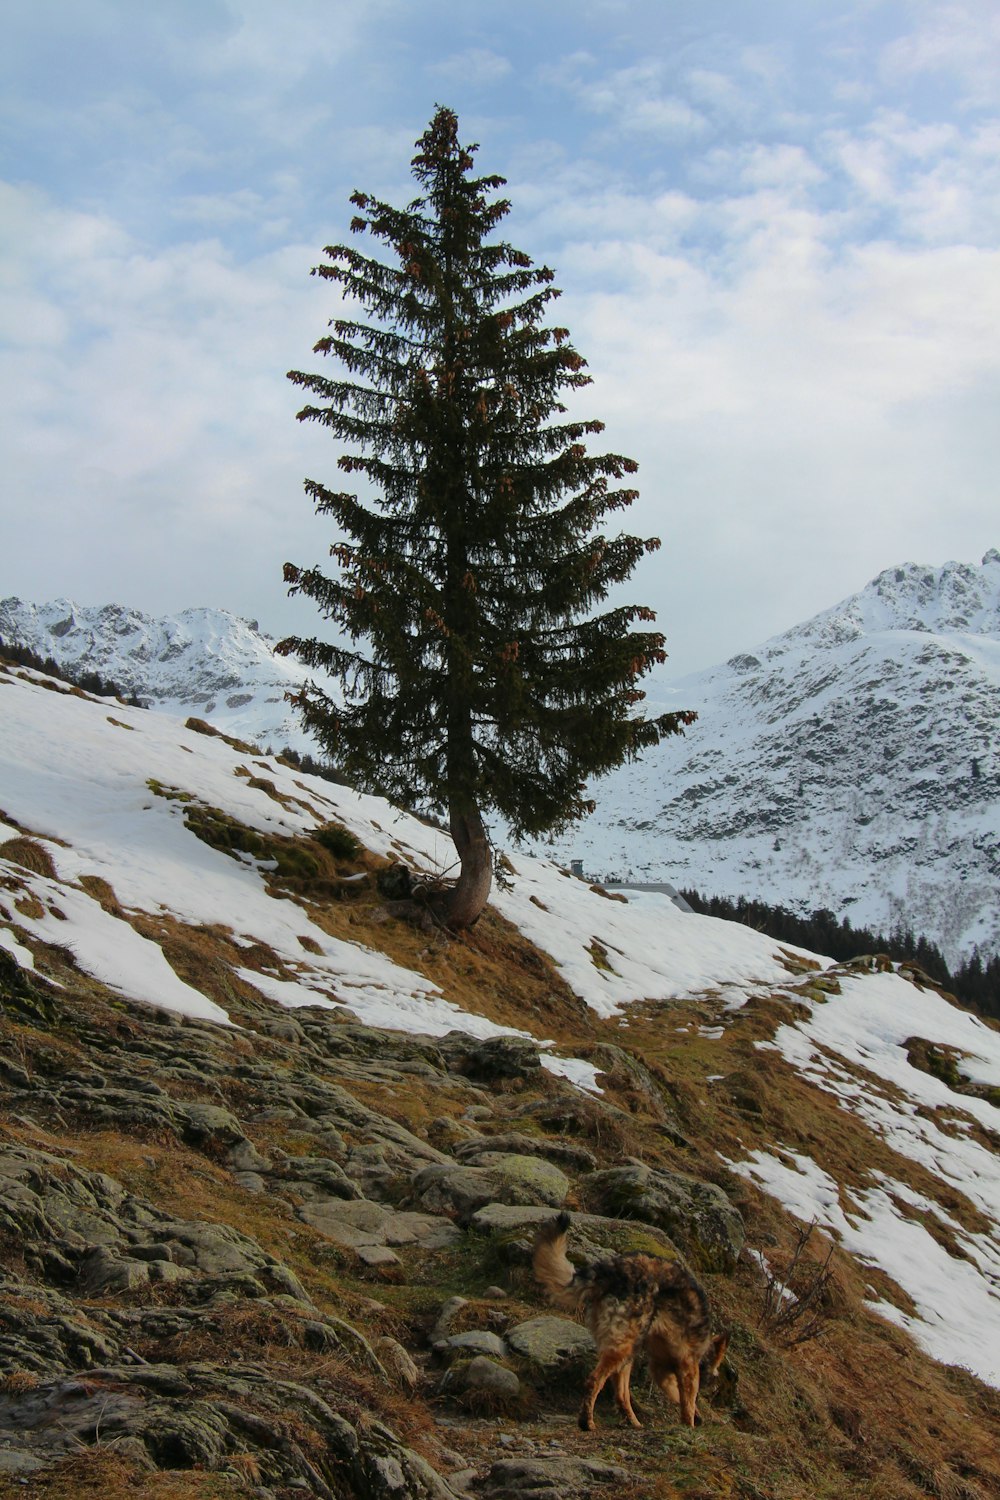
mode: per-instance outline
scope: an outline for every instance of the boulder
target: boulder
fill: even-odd
[[[431,1212],[452,1213],[462,1223],[467,1222],[475,1212],[486,1204],[496,1202],[514,1205],[561,1207],[570,1188],[569,1178],[558,1167],[537,1157],[498,1153],[484,1159],[484,1164],[476,1167],[451,1164],[432,1165],[421,1170],[412,1179],[413,1190],[418,1200]]]
[[[508,1330],[507,1342],[514,1351],[531,1364],[546,1372],[551,1372],[592,1359],[596,1352],[596,1346],[590,1333],[578,1323],[556,1316],[544,1315],[529,1320]]]
[[[488,1170],[495,1183],[492,1200],[511,1204],[544,1205],[559,1209],[564,1202],[571,1186],[569,1178],[558,1166],[539,1157],[516,1154],[491,1154],[480,1158],[480,1164]]]
[[[734,1269],[746,1236],[741,1215],[718,1186],[693,1177],[635,1164],[594,1173],[581,1181],[580,1190],[585,1206],[594,1211],[626,1219],[636,1219],[663,1229],[682,1249],[697,1269],[707,1272],[730,1272]]]
[[[450,1033],[438,1042],[441,1050],[456,1071],[475,1080],[490,1083],[500,1080],[537,1077],[541,1064],[538,1043],[529,1038],[513,1036],[497,1036],[486,1039],[475,1038],[459,1033]]]
[[[589,1213],[569,1212],[571,1257],[577,1254],[589,1259],[637,1250],[671,1259],[678,1259],[678,1251],[664,1232],[654,1225]],[[475,1211],[468,1225],[473,1231],[494,1236],[504,1242],[508,1259],[528,1260],[538,1227],[554,1218],[551,1208],[491,1203]]]
[[[502,1406],[516,1399],[520,1395],[521,1385],[515,1372],[484,1355],[478,1355],[469,1360],[455,1365],[447,1373],[441,1388],[447,1392],[472,1394],[492,1405]]]
[[[485,1356],[494,1359],[505,1359],[508,1353],[506,1343],[496,1334],[487,1330],[474,1329],[446,1337],[435,1345],[435,1350],[450,1359],[461,1357]]]
[[[582,1500],[592,1494],[605,1493],[611,1485],[627,1492],[632,1486],[632,1475],[625,1468],[594,1458],[579,1458],[560,1455],[552,1457],[535,1457],[501,1460],[493,1464],[485,1477],[475,1482],[475,1489],[482,1500],[537,1500]]]
[[[435,1323],[430,1334],[430,1341],[432,1345],[447,1338],[451,1334],[454,1323],[462,1308],[467,1305],[467,1299],[458,1294],[447,1299],[440,1309]]]
[[[443,1248],[458,1239],[459,1232],[450,1220],[433,1214],[396,1210],[367,1199],[344,1200],[339,1198],[317,1199],[309,1199],[296,1210],[302,1220],[339,1245],[359,1251],[364,1247],[392,1247],[418,1244],[427,1249]]]
[[[481,1168],[457,1166],[453,1163],[430,1165],[417,1172],[411,1180],[415,1197],[431,1213],[453,1213],[460,1222],[466,1222],[476,1210],[494,1199],[493,1180],[488,1172]]]
[[[406,1349],[396,1340],[388,1336],[381,1336],[374,1341],[373,1349],[388,1377],[398,1388],[411,1393],[416,1390],[420,1379],[419,1369]]]
[[[454,1154],[460,1162],[478,1165],[483,1164],[483,1158],[495,1153],[540,1157],[558,1163],[577,1171],[593,1171],[597,1165],[597,1158],[584,1146],[565,1141],[533,1136],[520,1132],[508,1132],[497,1136],[474,1135],[456,1145]]]

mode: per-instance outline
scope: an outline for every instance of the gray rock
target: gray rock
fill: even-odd
[[[0,1448],[0,1475],[8,1475],[21,1476],[29,1474],[47,1466],[46,1460],[17,1449]]]
[[[571,1231],[570,1250],[592,1258],[629,1248],[629,1238],[641,1235],[645,1251],[676,1260],[678,1252],[666,1234],[654,1225],[619,1219],[591,1213],[569,1212]],[[528,1256],[539,1226],[552,1220],[554,1212],[548,1208],[491,1203],[476,1211],[469,1223],[470,1230],[495,1236],[505,1243],[508,1259],[521,1260]]]
[[[519,1231],[534,1232],[540,1224],[550,1221],[554,1217],[552,1209],[547,1207],[491,1202],[476,1210],[469,1222],[469,1227],[478,1232],[492,1234],[509,1234]]]
[[[541,1065],[538,1044],[526,1038],[502,1036],[481,1040],[458,1033],[450,1033],[438,1044],[456,1070],[471,1078],[490,1082],[500,1079],[537,1077]]]
[[[219,1106],[198,1102],[183,1102],[176,1105],[184,1136],[192,1143],[203,1149],[208,1146],[230,1148],[249,1143],[239,1122],[229,1110]]]
[[[637,1057],[614,1044],[602,1043],[588,1051],[588,1059],[602,1074],[608,1087],[638,1099],[643,1110],[661,1122],[674,1119],[673,1102],[666,1097],[664,1088]]]
[[[448,1336],[437,1343],[434,1348],[448,1358],[482,1355],[495,1359],[505,1359],[508,1353],[506,1343],[496,1334],[489,1331],[476,1329]]]
[[[350,1323],[330,1315],[323,1315],[309,1320],[303,1325],[306,1347],[317,1352],[339,1352],[360,1368],[366,1369],[389,1381],[389,1372],[381,1357],[365,1336]]]
[[[230,1227],[201,1221],[176,1221],[130,1193],[106,1174],[86,1172],[50,1154],[22,1147],[0,1147],[0,1226],[18,1237],[29,1261],[47,1277],[53,1264],[65,1274],[77,1265],[86,1288],[92,1292],[125,1291],[149,1280],[151,1264],[163,1260],[209,1277],[263,1274],[269,1281],[291,1276],[251,1238]]]
[[[396,1386],[411,1393],[416,1390],[420,1379],[419,1369],[405,1348],[396,1340],[386,1335],[374,1340],[374,1351],[390,1379]]]
[[[90,1295],[104,1295],[120,1292],[126,1292],[149,1283],[151,1266],[149,1262],[136,1259],[119,1257],[106,1247],[102,1246],[96,1248],[83,1262],[80,1274],[81,1290]]]
[[[246,1191],[257,1195],[267,1191],[268,1185],[264,1177],[253,1171],[238,1171],[233,1174],[235,1182]]]
[[[227,1164],[233,1173],[263,1173],[271,1170],[272,1162],[263,1156],[248,1138],[244,1137],[231,1147],[227,1156]]]
[[[419,1244],[426,1248],[442,1248],[459,1238],[459,1232],[449,1220],[430,1214],[396,1210],[370,1200],[343,1201],[338,1199],[309,1200],[297,1210],[299,1217],[330,1239],[344,1247],[358,1250],[362,1247],[398,1246]]]
[[[465,1222],[478,1208],[494,1199],[492,1178],[483,1168],[463,1167],[450,1162],[426,1167],[416,1173],[412,1180],[413,1193],[428,1211],[439,1213],[454,1213],[461,1222]]]
[[[330,1500],[345,1492],[360,1500],[452,1500],[453,1491],[435,1471],[381,1422],[371,1420],[356,1428],[307,1386],[276,1378],[267,1368],[243,1364],[232,1370],[199,1363],[180,1370],[171,1366],[114,1366],[92,1372],[86,1382],[60,1379],[17,1394],[0,1391],[0,1452],[16,1453],[9,1467],[22,1474],[89,1445],[98,1430],[102,1443],[133,1454],[145,1453],[147,1462],[161,1468],[221,1470],[232,1455],[258,1453],[273,1486],[300,1490],[318,1500]],[[294,1441],[288,1439],[287,1414],[294,1413],[297,1431],[310,1436]]]
[[[437,1319],[430,1333],[430,1341],[432,1345],[450,1336],[455,1321],[461,1309],[467,1305],[467,1299],[457,1295],[446,1300],[439,1311]]]
[[[544,1315],[527,1321],[508,1330],[506,1340],[513,1350],[534,1365],[547,1372],[590,1359],[595,1355],[595,1343],[589,1332],[579,1324],[556,1316]]]
[[[587,1207],[595,1211],[658,1226],[680,1245],[697,1269],[708,1272],[732,1272],[746,1237],[741,1216],[719,1187],[690,1176],[672,1173],[642,1165],[629,1165],[592,1174],[581,1182],[581,1195]]]
[[[581,1500],[610,1486],[631,1487],[631,1476],[624,1467],[589,1458],[582,1459],[561,1455],[557,1457],[537,1457],[501,1460],[494,1463],[485,1478],[476,1483],[475,1487],[482,1500],[537,1500]]]
[[[192,1279],[194,1274],[191,1270],[183,1266],[175,1264],[169,1260],[159,1260],[149,1263],[149,1281],[153,1283],[168,1284]]]
[[[449,1370],[442,1388],[450,1392],[471,1392],[494,1399],[500,1405],[519,1397],[521,1386],[516,1373],[483,1354],[479,1354]]]
[[[570,1181],[564,1172],[552,1163],[538,1157],[515,1154],[481,1157],[483,1164],[490,1173],[495,1183],[493,1200],[515,1204],[539,1204],[559,1208],[564,1203],[570,1187]]]
[[[496,1202],[517,1205],[548,1205],[556,1208],[563,1203],[570,1187],[569,1178],[558,1168],[540,1158],[514,1155],[498,1155],[486,1166],[462,1166],[454,1163],[438,1164],[421,1169],[412,1179],[413,1194],[430,1212],[453,1213],[460,1223],[466,1223],[484,1205]]]
[[[47,1379],[105,1364],[117,1357],[118,1345],[113,1329],[95,1326],[86,1312],[64,1296],[47,1288],[10,1278],[0,1272],[0,1371],[20,1371]]]
[[[304,1196],[334,1197],[349,1200],[363,1198],[360,1187],[347,1174],[337,1161],[323,1157],[284,1157],[279,1166],[274,1169],[273,1174],[278,1179],[293,1182],[297,1192]]]
[[[356,1254],[361,1263],[371,1268],[381,1268],[401,1265],[400,1259],[393,1250],[384,1245],[364,1244],[356,1247]]]
[[[593,1153],[583,1146],[574,1143],[542,1137],[535,1137],[522,1132],[508,1132],[495,1136],[476,1136],[460,1142],[455,1149],[455,1158],[464,1163],[479,1165],[493,1152],[539,1157],[559,1163],[578,1171],[591,1171],[596,1168],[597,1160]]]

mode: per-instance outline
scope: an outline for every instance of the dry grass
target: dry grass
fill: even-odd
[[[697,1432],[683,1430],[658,1398],[636,1382],[650,1425],[634,1434],[607,1407],[597,1439],[577,1434],[568,1421],[580,1387],[568,1376],[545,1395],[546,1413],[502,1422],[511,1433],[545,1446],[554,1431],[567,1451],[609,1458],[635,1474],[634,1500],[920,1500],[977,1500],[1000,1495],[1000,1400],[962,1372],[945,1370],[920,1354],[902,1331],[869,1312],[872,1291],[905,1307],[908,1301],[887,1277],[836,1252],[824,1268],[821,1254],[810,1263],[823,1320],[822,1336],[788,1348],[784,1330],[760,1319],[767,1287],[760,1271],[744,1260],[732,1276],[709,1278],[717,1319],[733,1331],[728,1380]],[[498,1021],[550,1035],[579,1055],[605,1041],[623,1047],[644,1064],[688,1142],[664,1130],[658,1112],[625,1075],[609,1075],[605,1102],[573,1094],[546,1074],[492,1093],[494,1128],[578,1138],[606,1165],[628,1156],[721,1183],[744,1214],[750,1240],[779,1269],[793,1261],[799,1228],[777,1204],[719,1163],[782,1146],[804,1151],[848,1189],[863,1189],[877,1170],[936,1201],[970,1232],[985,1227],[970,1203],[890,1147],[780,1057],[755,1045],[806,1012],[788,993],[764,997],[733,1013],[719,999],[632,1008],[624,1025],[600,1021],[571,994],[549,961],[492,912],[463,940],[432,939],[405,923],[380,920],[380,901],[370,890],[352,904],[335,900],[308,911],[329,933],[373,946],[431,979],[455,1003]],[[457,1326],[484,1327],[541,1312],[542,1302],[523,1267],[505,1258],[509,1247],[471,1236],[454,1250],[429,1257],[404,1251],[401,1284],[379,1288],[376,1303],[352,1258],[296,1219],[292,1206],[274,1194],[246,1194],[219,1164],[181,1143],[47,1121],[52,1133],[8,1120],[8,1136],[71,1152],[75,1164],[104,1171],[173,1215],[233,1224],[296,1272],[320,1309],[357,1324],[370,1339],[387,1332],[418,1353],[442,1300],[456,1290],[471,1298]],[[353,1421],[377,1414],[435,1461],[430,1395],[404,1398],[345,1356],[306,1348],[299,1318],[237,1303],[195,1332],[137,1346],[143,1358],[211,1362],[219,1347],[321,1391]],[[251,1097],[235,1070],[255,1056],[279,1068],[304,1066],[419,1134],[477,1097],[463,1080],[361,1080],[333,1056],[295,1057],[294,1047],[224,1032],[199,1037],[200,1055],[210,1060],[204,1085],[164,1080],[171,1094],[224,1099],[239,1116]],[[227,1474],[139,1474],[121,1455],[95,1450],[74,1456],[15,1492],[58,1500],[101,1494],[104,1500],[209,1500],[252,1491],[254,1458],[228,1460]],[[252,1025],[265,1003],[233,974],[233,967],[280,967],[267,945],[239,949],[221,927],[190,928],[169,918],[133,917],[135,926],[162,945],[178,974]],[[66,955],[39,945],[38,964],[62,978],[90,1033],[102,1029],[125,1049],[140,1038],[149,1019],[74,971]],[[44,1073],[80,1065],[80,1033],[62,1020],[52,1029],[4,1022],[3,1036],[22,1065]],[[315,1151],[315,1138],[272,1121],[251,1127],[260,1150],[281,1144],[294,1155]],[[471,1414],[453,1436],[456,1448],[495,1456],[496,1419],[479,1428]],[[143,1288],[133,1302],[184,1296],[180,1288]],[[492,1280],[511,1289],[507,1301],[493,1304],[480,1295]],[[308,848],[332,882],[337,862],[311,841]],[[87,889],[110,908],[115,893],[94,880]],[[866,1090],[887,1086],[857,1070]],[[136,1047],[132,1067],[153,1067]],[[724,1027],[721,1037],[703,1035],[713,1021]]]
[[[78,883],[108,914],[121,919],[128,920],[126,913],[120,904],[113,888],[109,882],[102,877],[94,875],[81,875]]]
[[[49,853],[40,843],[28,837],[15,837],[0,844],[0,857],[31,872],[54,880],[58,878],[56,867]]]
[[[233,1500],[234,1496],[252,1493],[253,1480],[249,1476],[243,1479],[235,1470],[232,1479],[223,1474],[188,1471],[150,1471],[110,1448],[98,1446],[72,1453],[47,1470],[13,1481],[0,1480],[0,1495],[22,1496],[29,1500],[85,1500],[88,1496],[100,1500],[165,1500]]]

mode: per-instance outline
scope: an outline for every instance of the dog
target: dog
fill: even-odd
[[[644,1347],[652,1377],[668,1399],[678,1405],[682,1422],[691,1427],[700,1421],[695,1407],[701,1385],[717,1373],[728,1347],[728,1333],[711,1335],[708,1298],[700,1285],[683,1266],[645,1254],[620,1255],[575,1269],[565,1254],[570,1219],[565,1211],[542,1227],[536,1237],[532,1256],[534,1275],[554,1303],[564,1310],[581,1314],[597,1345],[597,1362],[586,1383],[578,1420],[583,1431],[595,1429],[594,1406],[600,1391],[612,1376],[617,1404],[632,1427],[641,1427],[631,1403],[630,1382],[633,1363]]]

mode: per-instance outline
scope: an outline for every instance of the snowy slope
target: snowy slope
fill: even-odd
[[[12,597],[0,601],[0,639],[20,643],[72,673],[95,672],[150,707],[175,716],[204,718],[229,734],[267,746],[315,750],[284,695],[302,684],[307,673],[296,663],[273,655],[273,640],[259,631],[256,624],[219,609],[195,608],[158,619],[113,603],[96,609],[61,599],[38,605]]]
[[[900,922],[938,942],[950,961],[968,955],[976,943],[985,951],[1000,951],[1000,753],[995,742],[1000,713],[1000,552],[990,551],[980,567],[951,563],[937,569],[912,565],[886,570],[858,594],[750,652],[649,695],[700,713],[693,729],[595,784],[596,814],[554,847],[560,858],[581,857],[591,873],[660,880],[711,894],[758,897],[804,913],[823,907],[886,932]]]
[[[720,666],[649,693],[668,708],[695,707],[701,718],[685,735],[595,784],[598,812],[547,850],[563,861],[580,857],[593,875],[668,882],[711,894],[759,897],[807,914],[820,906],[886,932],[901,922],[937,942],[953,963],[973,950],[1000,951],[1000,756],[993,745],[1000,714],[1000,552],[990,551],[980,567],[951,563],[937,569],[910,564],[885,571],[855,596]],[[94,669],[167,714],[201,716],[229,733],[265,746],[314,749],[284,698],[305,676],[296,663],[273,656],[273,642],[250,623],[218,610],[200,609],[157,620],[116,605],[90,610],[63,600],[39,606],[11,598],[0,602],[0,638],[18,640],[69,668]]]
[[[0,898],[0,942],[26,941],[15,932],[71,947],[80,966],[132,998],[224,1021],[220,1008],[177,979],[157,945],[102,909],[79,882],[94,875],[110,884],[123,908],[230,929],[243,947],[265,942],[279,958],[280,973],[250,976],[257,989],[282,1005],[346,1005],[367,1024],[437,1034],[456,1028],[487,1036],[505,1030],[483,1017],[460,1012],[428,980],[363,947],[333,938],[310,920],[303,908],[268,895],[262,868],[247,856],[241,863],[198,839],[184,821],[192,802],[219,809],[255,831],[295,837],[335,820],[376,852],[427,870],[444,870],[455,860],[451,839],[381,801],[306,775],[270,759],[247,758],[224,741],[186,729],[181,721],[62,690],[32,671],[0,672],[0,702],[4,726],[0,765],[0,869],[4,843],[23,829],[43,841],[59,878],[15,870],[37,899],[39,910],[13,908]],[[579,993],[602,1014],[611,1015],[626,1001],[696,992],[709,983],[730,985],[744,996],[755,982],[779,979],[785,972],[770,941],[738,925],[682,915],[669,901],[639,907],[607,901],[547,863],[524,858],[512,889],[497,896],[500,909],[548,951]],[[595,940],[612,956],[610,968],[596,968],[589,949]]]
[[[0,943],[29,966],[45,942],[72,950],[80,967],[132,999],[229,1024],[224,1010],[174,973],[158,943],[98,903],[94,875],[111,886],[122,909],[230,931],[240,952],[233,969],[275,1005],[345,1007],[370,1025],[435,1035],[457,1028],[484,1037],[506,1030],[486,1017],[457,1007],[428,979],[371,948],[331,937],[302,904],[269,896],[258,861],[233,858],[200,841],[185,824],[184,811],[199,803],[217,808],[255,830],[292,836],[336,820],[370,847],[423,868],[446,868],[454,857],[449,839],[377,799],[364,797],[188,730],[179,721],[75,694],[34,672],[0,669]],[[995,1149],[1000,1111],[989,1099],[958,1094],[908,1061],[907,1040],[915,1035],[952,1050],[963,1074],[977,1084],[1000,1087],[1000,1034],[897,974],[840,973],[824,995],[798,987],[770,940],[744,927],[680,912],[665,896],[640,895],[613,902],[544,861],[517,856],[511,888],[494,897],[502,912],[551,955],[571,986],[601,1015],[615,1017],[628,1002],[706,995],[720,1025],[699,1028],[699,1046],[713,1045],[752,997],[792,991],[798,1019],[780,1027],[770,1043],[816,1088],[825,1091],[897,1154],[932,1173],[936,1197],[854,1162],[850,1184],[836,1182],[822,1166],[822,1140],[809,1156],[778,1141],[730,1163],[807,1222],[814,1218],[863,1263],[882,1268],[902,1290],[904,1306],[878,1299],[877,1311],[904,1325],[933,1357],[964,1365],[1000,1388],[1000,1167]],[[586,1088],[600,1088],[591,1063],[549,1052],[546,1066]],[[47,853],[53,873],[35,873],[17,855],[28,835]],[[934,1222],[960,1247],[958,1260],[943,1249]],[[958,1206],[963,1202],[980,1228],[962,1227]],[[263,943],[274,956],[264,967],[251,953]],[[941,1285],[949,1286],[948,1318],[939,1313]]]
[[[771,1045],[823,1090],[836,1096],[843,1109],[859,1116],[903,1158],[926,1167],[946,1188],[936,1200],[881,1172],[870,1172],[865,1186],[838,1184],[810,1157],[791,1149],[756,1150],[732,1168],[773,1194],[804,1223],[816,1222],[862,1261],[886,1271],[911,1297],[916,1311],[905,1311],[884,1300],[872,1302],[879,1313],[909,1330],[930,1354],[947,1363],[963,1363],[987,1383],[1000,1387],[1000,1234],[997,1230],[997,1206],[1000,1201],[1000,1160],[995,1149],[1000,1109],[984,1098],[962,1095],[962,1117],[954,1117],[955,1094],[942,1080],[914,1069],[907,1059],[907,1039],[931,1036],[938,1045],[957,1049],[966,1077],[1000,1091],[1000,1037],[980,1019],[952,1008],[931,992],[919,992],[894,973],[839,979],[841,994],[811,1003],[809,1020],[781,1027]],[[963,1197],[984,1218],[988,1231],[972,1232],[960,1223],[954,1208]],[[949,1252],[933,1228],[943,1228],[958,1251]]]

